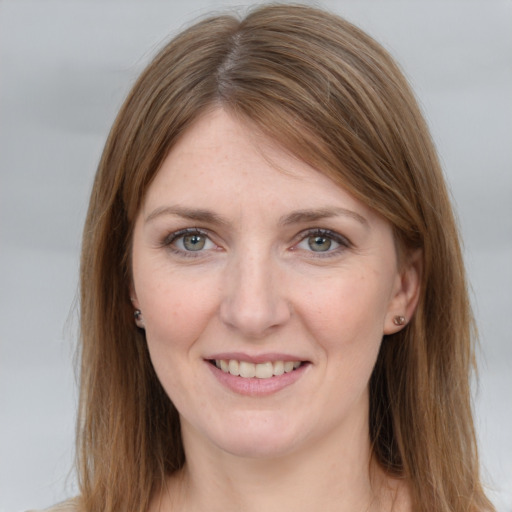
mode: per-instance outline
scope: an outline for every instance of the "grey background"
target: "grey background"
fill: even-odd
[[[0,512],[47,506],[75,492],[73,475],[68,476],[72,461],[76,394],[73,360],[77,326],[75,304],[80,234],[92,179],[108,129],[132,81],[161,44],[184,25],[207,12],[244,2],[189,0],[185,2],[120,0],[0,0]],[[512,29],[512,2],[495,0],[450,0],[434,1],[342,0],[317,2],[357,23],[385,45],[403,66],[423,106],[446,171],[460,219],[474,303],[481,334],[480,379],[475,402],[485,481],[500,511],[512,511]]]

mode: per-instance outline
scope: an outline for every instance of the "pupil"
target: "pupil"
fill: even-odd
[[[308,244],[312,250],[318,252],[323,251],[327,251],[331,246],[331,241],[329,238],[318,236],[314,236],[316,237],[310,237],[308,243]]]
[[[200,250],[204,247],[205,243],[204,237],[203,236],[194,234],[195,235],[188,235],[184,237],[183,241],[184,247],[188,250],[192,251],[196,251]]]

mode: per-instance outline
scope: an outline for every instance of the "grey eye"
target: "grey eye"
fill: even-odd
[[[184,248],[188,251],[197,251],[201,250],[205,247],[206,241],[206,237],[200,234],[190,234],[182,236],[182,243]]]
[[[323,236],[310,236],[307,240],[308,245],[311,250],[317,252],[323,252],[327,251],[331,248],[332,244],[332,240],[330,238]]]

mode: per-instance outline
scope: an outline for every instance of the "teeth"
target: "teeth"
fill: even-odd
[[[236,376],[240,375],[239,362],[236,360],[230,360],[228,364],[228,370],[231,374]]]
[[[269,378],[273,376],[273,363],[271,362],[267,362],[265,363],[253,365],[255,366],[255,375],[257,378],[264,379]]]
[[[224,372],[235,376],[239,376],[245,378],[253,378],[266,379],[288,373],[301,366],[301,361],[280,361],[259,363],[255,364],[250,362],[234,360],[215,360],[215,365]]]
[[[278,376],[284,374],[284,362],[280,361],[277,361],[273,363],[273,371],[274,375]]]
[[[252,378],[256,376],[256,365],[252,363],[243,361],[242,360],[239,364],[240,376],[246,378]]]

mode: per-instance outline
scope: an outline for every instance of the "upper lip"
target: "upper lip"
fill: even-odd
[[[281,353],[266,353],[254,355],[250,355],[245,353],[233,352],[225,352],[212,355],[205,358],[207,360],[233,360],[249,362],[256,364],[260,363],[281,361],[286,362],[305,361],[307,360],[300,356]]]

